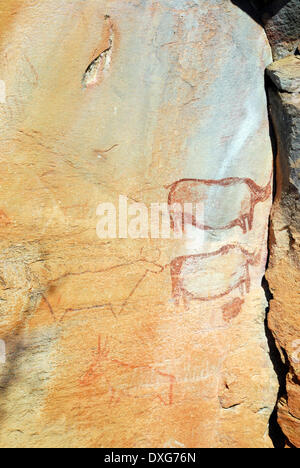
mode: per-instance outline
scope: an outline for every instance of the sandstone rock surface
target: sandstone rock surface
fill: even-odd
[[[300,304],[299,284],[300,280],[300,203],[299,199],[300,189],[300,93],[281,92],[284,87],[275,79],[281,90],[270,89],[270,97],[271,113],[276,133],[278,144],[277,171],[277,191],[272,213],[270,248],[270,262],[267,276],[273,296],[269,318],[269,325],[274,335],[283,360],[288,369],[286,394],[282,398],[279,404],[279,422],[290,443],[299,448],[300,444],[300,324],[299,316]],[[269,73],[272,77],[282,66],[282,61],[271,66]],[[288,66],[286,73],[292,82],[291,70]],[[296,61],[293,57],[288,63]]]
[[[300,93],[300,56],[290,56],[273,63],[267,70],[268,75],[276,86],[278,90],[291,93]]]
[[[264,82],[265,67],[271,63],[271,52],[262,28],[238,7],[225,0],[146,0],[26,1],[9,0],[0,11],[0,77],[6,84],[6,102],[0,105],[1,140],[0,209],[0,338],[5,345],[6,363],[0,362],[0,447],[273,447],[268,431],[269,419],[276,403],[278,384],[269,353],[264,327],[266,300],[261,284],[267,257],[267,228],[272,199],[272,157]],[[142,238],[99,239],[96,230],[99,219],[96,209],[101,202],[118,204],[120,195],[127,197],[129,203],[167,203],[173,195],[180,202],[201,203],[202,221],[188,220],[189,239]]]

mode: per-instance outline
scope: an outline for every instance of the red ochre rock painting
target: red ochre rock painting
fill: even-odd
[[[11,223],[11,221],[4,211],[2,210],[0,210],[0,225],[2,224],[7,225]]]
[[[223,317],[224,321],[228,323],[229,323],[241,313],[243,304],[245,303],[244,299],[242,299],[238,297],[239,298],[235,298],[232,302],[226,304],[222,307]]]
[[[110,394],[110,403],[117,403],[122,399],[140,399],[157,400],[165,406],[169,406],[173,404],[173,394],[176,378],[172,375],[157,370],[149,365],[138,365],[121,361],[110,356],[110,352],[107,337],[102,345],[101,335],[99,335],[97,352],[88,369],[80,380],[80,385],[85,387],[100,384],[100,382],[105,383],[107,393]]]
[[[68,273],[58,278],[52,282],[52,286],[58,288],[59,294],[49,297],[45,294],[42,295],[42,303],[48,310],[55,322],[63,322],[70,313],[77,312],[87,312],[90,310],[102,310],[107,309],[116,318],[122,315],[129,303],[144,281],[152,274],[159,274],[164,271],[164,267],[157,263],[161,254],[159,249],[153,249],[152,256],[142,251],[140,259],[95,271],[87,271],[75,273]],[[88,302],[86,302],[86,297],[83,290],[82,295],[76,295],[77,300],[70,308],[70,291],[77,291],[84,288],[84,285],[91,285],[89,291]],[[120,288],[118,279],[127,273],[127,277],[126,288]],[[153,257],[153,251],[157,257]]]
[[[242,297],[249,293],[251,285],[249,267],[257,265],[261,258],[261,253],[255,255],[251,254],[240,246],[234,244],[227,245],[212,253],[190,255],[178,257],[171,262],[171,273],[173,297],[177,306],[180,304],[180,300],[182,299],[187,310],[191,300],[204,301],[209,301],[219,299],[228,295],[234,290],[239,288]]]
[[[269,181],[265,187],[261,187],[249,178],[241,178],[235,177],[218,180],[184,179],[178,181],[166,188],[170,189],[168,203],[171,216],[171,225],[174,230],[176,220],[178,216],[176,209],[177,204],[183,207],[185,203],[190,203],[194,205],[203,203],[203,207],[206,219],[202,221],[191,215],[191,224],[196,227],[203,230],[227,230],[239,225],[244,234],[252,230],[254,217],[255,206],[269,199],[272,193],[273,171]],[[228,200],[235,200],[240,193],[242,196],[241,206],[234,212],[228,214],[228,219],[224,220],[224,216],[228,211]],[[216,205],[210,209],[206,209],[205,204],[213,196],[209,192],[210,188],[216,188]]]

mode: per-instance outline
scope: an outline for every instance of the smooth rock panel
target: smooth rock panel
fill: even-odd
[[[1,401],[0,446],[15,447],[273,447],[268,431],[269,419],[276,403],[278,384],[269,353],[264,327],[266,300],[261,284],[267,259],[267,235],[272,196],[273,163],[264,82],[265,67],[271,63],[271,52],[262,28],[244,12],[226,0],[150,0],[25,1],[10,1],[1,12],[0,77],[5,83],[6,99],[0,106],[1,148],[0,198],[1,290],[0,339],[6,344],[6,363],[0,365],[0,395]],[[168,237],[153,236],[141,229],[139,239],[128,236],[137,226],[136,202],[148,207],[161,202],[173,214],[173,202],[199,204],[200,217],[188,217],[183,239],[176,239],[174,224]],[[113,203],[119,216],[120,195],[129,204],[128,225],[122,216],[122,238],[99,238],[99,203]]]

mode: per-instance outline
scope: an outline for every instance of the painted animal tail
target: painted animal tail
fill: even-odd
[[[258,185],[251,179],[246,179],[246,181],[257,203],[266,201],[272,195],[273,187],[273,169],[271,172],[270,178],[266,186],[262,187]]]

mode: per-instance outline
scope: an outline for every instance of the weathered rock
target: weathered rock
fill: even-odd
[[[299,44],[300,34],[300,4],[299,0],[274,0],[266,3],[268,4],[262,9],[261,14],[270,43],[272,47],[274,58],[276,60],[295,53],[296,50]]]
[[[271,52],[262,28],[241,10],[226,0],[173,0],[33,1],[9,0],[1,10],[1,55],[0,78],[6,81],[7,103],[1,105],[1,162],[0,185],[1,293],[0,338],[6,345],[6,364],[0,364],[1,447],[273,447],[268,434],[268,421],[276,403],[278,385],[269,353],[264,327],[266,300],[261,284],[267,257],[267,228],[272,199],[272,157],[264,82],[265,67],[271,63]],[[96,232],[100,202],[119,203],[119,195],[127,196],[130,207],[136,201],[148,206],[152,203],[167,202],[173,197],[181,202],[198,202],[203,209],[198,224],[190,216],[186,228],[193,238],[187,239],[163,238],[98,239]]]
[[[268,75],[276,86],[278,90],[291,93],[300,93],[300,56],[290,56],[273,63],[267,70]]]
[[[230,0],[241,8],[260,24],[264,25],[273,53],[274,59],[278,60],[287,56],[294,54],[299,46],[300,32],[300,5],[298,0]]]
[[[272,214],[270,249],[271,250],[269,270],[267,276],[274,298],[271,303],[269,325],[274,335],[284,363],[290,368],[287,378],[287,395],[281,399],[279,406],[279,421],[284,432],[293,446],[300,447],[300,322],[299,318],[300,302],[299,288],[300,276],[300,151],[300,93],[285,93],[271,89],[270,94],[271,111],[278,142],[277,178],[277,192]],[[273,65],[270,72],[273,76],[274,70],[281,69],[282,61],[278,64]],[[290,74],[290,67],[285,74]]]

